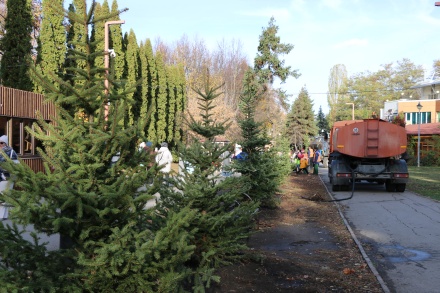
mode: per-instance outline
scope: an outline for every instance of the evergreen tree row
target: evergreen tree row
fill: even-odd
[[[58,87],[62,90],[63,94],[75,96],[75,92],[69,92],[69,86],[83,86],[85,81],[76,77],[85,74],[86,66],[97,66],[102,69],[93,73],[103,80],[108,69],[109,77],[119,82],[111,84],[109,90],[128,97],[130,115],[122,123],[127,127],[133,124],[136,116],[146,120],[150,116],[149,122],[141,132],[141,139],[159,143],[165,140],[173,146],[184,137],[180,128],[181,117],[186,104],[186,84],[183,66],[178,64],[166,65],[161,54],[154,54],[151,43],[148,39],[139,45],[132,30],[123,36],[120,25],[109,25],[109,36],[108,45],[116,54],[109,58],[109,69],[104,68],[104,56],[109,52],[104,52],[105,22],[119,20],[119,14],[126,9],[119,10],[117,1],[113,0],[111,8],[106,0],[102,4],[92,1],[93,12],[86,11],[85,0],[73,0],[68,9],[70,15],[67,19],[63,12],[64,0],[44,1],[42,5],[42,14],[40,34],[38,38],[37,57],[33,61],[30,33],[32,28],[31,9],[27,0],[12,0],[7,2],[8,12],[5,24],[7,32],[0,43],[0,48],[3,53],[0,70],[0,77],[4,86],[46,94]],[[86,16],[93,24],[90,30],[84,29],[84,20],[75,15]],[[31,79],[35,74],[44,75],[46,84],[38,82],[33,83]],[[73,50],[83,53],[83,58],[74,59],[70,57]],[[84,38],[90,37],[90,48],[83,47]],[[36,74],[29,70],[31,64],[36,64]],[[81,109],[76,115],[84,115],[89,109]],[[85,58],[87,54],[92,58],[90,65]],[[65,82],[60,84],[54,81],[60,78]],[[109,101],[111,107],[114,101]]]
[[[181,159],[194,167],[193,173],[185,170],[168,180],[161,175],[161,166],[150,166],[154,159],[146,153],[137,151],[138,138],[145,137],[155,142],[172,139],[178,142],[182,136],[175,118],[185,107],[183,68],[179,65],[165,66],[160,54],[154,55],[149,40],[138,47],[133,32],[121,41],[127,62],[120,67],[116,58],[108,70],[101,61],[105,52],[96,49],[100,39],[96,26],[116,18],[118,10],[113,6],[111,11],[94,3],[88,9],[85,0],[75,0],[65,16],[68,27],[66,56],[58,69],[49,70],[43,66],[44,54],[31,75],[41,87],[46,97],[56,105],[58,114],[53,124],[40,119],[29,132],[42,142],[44,147],[37,149],[44,161],[45,172],[34,173],[26,164],[3,163],[2,167],[14,175],[17,188],[0,194],[0,201],[12,206],[10,214],[11,225],[0,224],[0,283],[6,292],[202,292],[220,279],[214,274],[217,268],[241,257],[259,207],[270,203],[287,169],[285,165],[288,160],[277,154],[281,149],[266,152],[267,137],[254,120],[254,106],[262,86],[261,79],[255,71],[249,70],[250,77],[243,92],[243,144],[250,157],[247,161],[234,163],[233,168],[242,174],[221,180],[218,175],[222,155],[234,147],[230,144],[221,146],[215,142],[215,137],[223,134],[229,124],[226,120],[219,122],[212,116],[213,102],[219,95],[220,86],[206,79],[203,88],[193,88],[199,97],[200,120],[190,118],[185,123],[192,135],[191,144],[176,143],[176,151]],[[43,233],[60,236],[61,248],[50,250],[37,237]],[[147,203],[159,195],[160,199],[155,207],[148,207]],[[32,241],[26,240],[25,230],[33,230]],[[255,91],[247,90],[254,85],[258,87]],[[111,85],[107,90],[105,80]]]

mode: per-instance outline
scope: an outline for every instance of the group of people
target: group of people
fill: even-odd
[[[155,162],[159,165],[164,167],[160,170],[160,171],[165,174],[169,174],[171,170],[171,166],[173,159],[172,155],[169,149],[168,150],[168,145],[166,142],[162,142],[160,148],[158,149],[153,148],[153,143],[151,142],[143,142],[139,145],[139,149],[140,151],[144,151],[150,156],[154,156],[155,158]],[[147,167],[149,168],[153,166],[154,162],[151,160],[148,165]]]
[[[310,146],[306,152],[304,149],[294,151],[291,157],[291,160],[294,166],[294,170],[296,174],[304,173],[309,175],[312,171],[314,175],[318,175],[318,170],[319,164],[322,160],[322,151],[317,149]]]

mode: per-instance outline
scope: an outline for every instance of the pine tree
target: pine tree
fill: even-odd
[[[222,160],[221,155],[226,151],[231,149],[231,145],[222,146],[215,143],[216,135],[223,135],[228,125],[226,121],[216,122],[212,117],[213,102],[219,95],[218,91],[219,87],[212,87],[207,79],[203,90],[195,89],[198,96],[201,120],[197,122],[191,115],[187,123],[193,134],[193,142],[187,147],[181,144],[178,149],[179,156],[186,164],[190,164],[194,169],[192,174],[185,169],[172,181],[172,187],[165,186],[160,190],[161,200],[159,209],[164,214],[170,211],[179,211],[186,208],[196,211],[197,218],[189,222],[187,230],[192,232],[192,244],[196,246],[194,253],[186,264],[193,272],[187,288],[191,287],[191,292],[204,292],[204,288],[209,286],[212,281],[219,281],[214,274],[215,269],[237,258],[237,253],[246,247],[244,239],[248,237],[253,224],[253,216],[259,202],[250,201],[246,194],[247,188],[238,177],[230,177],[222,181],[217,174]]]
[[[7,3],[7,15],[5,21],[5,28],[6,32],[0,42],[0,51],[4,52],[1,59],[0,74],[2,85],[23,90],[32,91],[33,85],[28,70],[29,66],[32,62],[31,57],[31,52],[32,48],[31,41],[32,22],[30,5],[27,0],[9,0]]]
[[[90,53],[89,29],[93,13],[93,5],[86,14],[69,13],[70,21],[75,18],[76,29],[85,33],[68,52],[68,58],[74,61],[80,60],[86,62],[84,68],[78,71],[70,69],[76,82],[72,85],[60,79],[56,82],[63,84],[69,95],[60,90],[45,95],[57,106],[57,117],[52,125],[40,119],[34,130],[26,129],[44,144],[44,148],[38,150],[44,160],[45,172],[34,173],[26,164],[5,163],[1,166],[17,176],[15,184],[20,188],[0,194],[0,200],[13,206],[9,217],[14,224],[32,225],[36,233],[60,234],[63,249],[48,250],[40,243],[25,240],[18,229],[0,224],[0,282],[4,291],[54,292],[182,292],[183,283],[192,273],[187,264],[194,252],[194,231],[186,229],[198,216],[195,209],[187,208],[168,212],[164,217],[154,209],[145,209],[146,203],[158,189],[157,183],[146,187],[145,192],[138,189],[154,176],[158,168],[151,168],[146,171],[144,166],[150,159],[142,152],[137,151],[136,143],[145,122],[136,120],[133,127],[123,127],[120,122],[128,116],[128,100],[114,91],[105,96],[103,80],[94,73],[104,69],[91,66],[95,56]],[[102,104],[109,99],[112,104],[108,120],[104,117]],[[84,111],[86,117],[97,114],[93,119],[83,119],[72,116],[69,112]],[[118,153],[120,158],[115,162],[111,159]],[[110,78],[110,84],[117,83]],[[84,9],[87,0],[83,0]]]

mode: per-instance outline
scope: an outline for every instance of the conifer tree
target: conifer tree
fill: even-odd
[[[128,125],[133,125],[134,120],[140,115],[140,109],[142,101],[141,98],[141,92],[140,85],[137,84],[140,78],[140,62],[139,49],[134,31],[130,30],[127,40],[128,41],[127,46],[126,56],[127,74],[127,81],[126,88],[128,91],[126,95],[130,103],[129,106],[129,113]],[[134,91],[130,91],[129,88],[134,89]]]
[[[330,130],[329,124],[322,110],[322,106],[320,106],[319,109],[317,116],[316,115],[317,127],[318,131],[320,131],[329,132]]]
[[[7,15],[5,21],[5,34],[0,42],[0,51],[4,53],[1,59],[0,74],[2,85],[23,90],[32,91],[33,85],[28,70],[29,66],[32,62],[31,57],[31,51],[32,47],[31,42],[32,20],[31,15],[31,9],[27,0],[9,0],[7,3]]]
[[[287,134],[290,138],[292,143],[299,148],[303,147],[307,147],[309,143],[310,137],[317,135],[317,127],[315,123],[313,109],[312,111],[313,104],[308,94],[307,90],[304,86],[293,104],[290,112],[287,117],[286,128]]]
[[[247,159],[243,161],[235,161],[233,168],[242,174],[243,180],[247,180],[247,184],[250,186],[249,195],[260,202],[263,207],[274,207],[276,203],[273,196],[278,189],[280,182],[279,178],[281,174],[277,166],[274,153],[272,151],[266,152],[265,146],[271,144],[269,140],[262,129],[262,122],[255,122],[255,111],[256,105],[262,92],[261,85],[255,71],[249,69],[245,74],[242,94],[240,98],[240,109],[243,116],[239,121],[243,139],[240,143],[243,149],[248,155]]]
[[[184,69],[183,65],[179,64],[177,68],[176,95],[176,113],[174,121],[174,132],[173,136],[175,141],[181,141],[183,138],[182,130],[183,124],[183,116],[184,110],[186,106],[186,83]]]
[[[60,90],[45,95],[57,106],[57,116],[53,124],[40,119],[34,130],[26,129],[44,144],[44,149],[38,149],[44,160],[45,172],[34,173],[26,164],[3,163],[2,167],[16,175],[16,184],[19,188],[0,194],[0,200],[13,206],[9,215],[14,226],[0,224],[0,283],[6,292],[129,292],[183,292],[183,282],[192,274],[187,264],[194,251],[194,231],[187,228],[198,216],[195,210],[188,207],[161,214],[156,209],[145,209],[146,203],[158,189],[157,183],[147,187],[145,191],[138,189],[150,178],[155,176],[157,168],[144,169],[150,159],[142,152],[137,152],[136,143],[139,136],[138,129],[144,128],[145,121],[134,121],[134,127],[123,127],[120,122],[128,116],[128,101],[114,90],[105,96],[103,80],[94,73],[104,69],[91,66],[95,56],[90,54],[89,30],[93,14],[93,5],[87,13],[76,14],[71,10],[68,15],[69,20],[75,19],[76,28],[85,33],[68,52],[68,59],[86,61],[85,67],[79,71],[69,68],[76,82],[72,85],[61,80],[56,80],[67,88],[68,95]],[[31,225],[36,233],[60,234],[63,249],[48,250],[41,242],[25,240],[15,224]],[[81,110],[88,116],[97,114],[94,120],[78,118],[69,113],[72,108],[74,113]],[[104,116],[103,103],[108,100],[113,104],[107,120]],[[116,162],[112,159],[117,153],[120,157]],[[117,83],[110,78],[110,84]],[[85,9],[86,0],[82,1]]]
[[[125,49],[123,43],[123,39],[122,30],[120,25],[113,25],[108,27],[110,31],[109,35],[110,39],[110,44],[109,48],[113,49],[117,55],[113,58],[111,58],[111,70],[116,80],[121,80],[126,77],[125,62]],[[119,11],[118,7],[117,0],[113,0],[111,8],[111,15],[113,15],[110,20],[121,20],[118,14],[115,15],[116,12]],[[120,92],[122,92],[124,88],[120,87]]]
[[[79,21],[83,21],[87,17],[86,3],[82,0],[73,0],[73,10],[75,11],[75,15],[72,19],[71,26],[71,41],[68,48],[72,49],[83,54],[87,54],[84,40],[88,38],[88,29]],[[84,81],[83,79],[75,78],[76,76],[86,74],[82,71],[86,69],[87,61],[82,58],[75,59],[74,71],[72,74],[73,78],[73,82],[82,84]],[[80,17],[76,17],[77,14]]]
[[[42,14],[43,14],[39,39],[38,55],[39,61],[37,65],[37,70],[46,77],[48,83],[52,84],[55,86],[60,86],[54,82],[56,77],[60,77],[63,76],[64,71],[63,67],[65,62],[66,52],[65,48],[66,40],[66,30],[64,26],[64,20],[62,12],[64,0],[57,0],[55,1],[46,1],[42,3]],[[36,84],[36,90],[41,93],[43,93],[43,88],[40,84]]]
[[[108,6],[101,5],[100,3],[96,3],[94,15],[94,22],[92,30],[91,39],[92,43],[91,44],[93,52],[104,51],[105,47],[104,40],[105,37],[104,32],[104,21],[101,21],[100,19],[109,15],[109,10]],[[94,61],[94,66],[100,68],[104,68],[104,57],[100,55],[97,55]]]
[[[156,123],[156,128],[155,126],[156,133],[156,137],[158,142],[162,142],[166,141],[167,137],[166,129],[168,109],[167,83],[166,68],[163,58],[162,52],[157,52],[155,57],[156,65],[156,76],[157,80],[156,99]]]
[[[172,181],[172,187],[165,186],[160,190],[161,198],[158,209],[164,214],[170,211],[176,212],[188,208],[196,213],[196,218],[188,222],[188,231],[192,232],[193,237],[191,243],[196,246],[194,253],[186,264],[193,272],[187,287],[193,292],[204,292],[204,288],[209,287],[212,281],[219,281],[214,274],[215,269],[237,258],[237,253],[246,247],[244,240],[248,237],[253,221],[254,213],[258,205],[258,201],[251,201],[247,195],[247,188],[238,177],[230,177],[222,181],[217,174],[222,160],[221,155],[226,151],[231,149],[232,145],[222,145],[214,143],[216,136],[224,134],[225,130],[228,126],[227,121],[216,122],[212,115],[213,102],[219,95],[218,90],[221,86],[215,87],[211,86],[208,78],[204,88],[195,90],[198,96],[201,120],[197,122],[192,116],[187,122],[189,128],[193,134],[191,145],[186,146],[180,144],[177,152],[182,160],[193,167],[193,173],[185,169]]]
[[[172,142],[174,138],[174,130],[176,115],[176,104],[178,84],[177,83],[177,67],[172,65],[167,67],[167,73],[168,93],[168,97],[167,126],[167,141]]]
[[[146,121],[148,116],[149,123],[147,124],[143,135],[146,135],[148,140],[154,142],[158,142],[156,133],[155,129],[156,113],[156,91],[157,85],[156,70],[156,66],[151,42],[148,38],[143,45],[141,43],[140,50],[141,73],[142,79],[142,103],[140,113],[140,119]]]

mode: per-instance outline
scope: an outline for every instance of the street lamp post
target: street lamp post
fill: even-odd
[[[109,82],[108,78],[109,74],[109,53],[110,55],[109,48],[109,25],[124,24],[126,20],[115,20],[113,21],[109,21],[105,22],[104,27],[104,54],[105,52],[104,59],[104,66],[106,71],[105,74],[104,87],[106,100],[104,106],[104,116],[106,121],[108,118],[108,112],[109,108],[108,101],[107,97],[109,92]]]
[[[423,106],[422,106],[420,102],[417,104],[417,108],[419,112],[418,115],[418,136],[417,153],[417,167],[420,167],[420,130],[421,118],[420,113]]]
[[[348,105],[352,105],[352,120],[355,120],[354,111],[354,103],[345,103]]]

